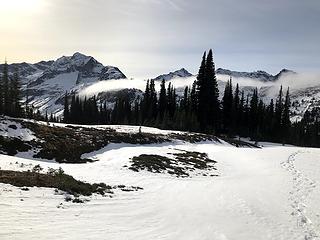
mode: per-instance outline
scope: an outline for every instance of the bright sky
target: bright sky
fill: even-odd
[[[222,67],[234,70],[251,71],[260,69],[275,73],[286,67],[298,71],[318,71],[320,67],[320,0],[312,0],[169,0],[0,0],[0,59],[7,57],[9,62],[34,62],[55,59],[63,55],[71,55],[77,51],[94,57],[103,64],[117,66],[129,77],[151,77],[184,67],[193,73],[197,72],[203,51],[213,47],[217,67]]]

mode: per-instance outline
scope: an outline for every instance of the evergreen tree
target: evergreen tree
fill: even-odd
[[[200,126],[200,130],[204,132],[213,131],[217,131],[219,124],[219,120],[218,116],[219,112],[219,104],[218,95],[219,93],[215,73],[215,68],[213,60],[213,54],[211,49],[206,57],[206,53],[204,53],[203,57],[196,82],[197,86],[197,112]]]
[[[230,77],[230,79],[226,85],[222,102],[223,108],[223,126],[224,130],[226,133],[230,133],[232,120],[233,102],[233,98],[232,81]]]
[[[196,86],[197,96],[196,98],[197,102],[197,113],[201,131],[205,131],[207,123],[207,118],[206,110],[205,106],[207,105],[206,101],[208,100],[206,94],[206,82],[205,84],[206,76],[206,52],[204,52],[201,64],[199,70],[196,82]]]
[[[275,134],[275,140],[281,140],[283,131],[282,126],[283,106],[283,100],[282,85],[280,88],[278,97],[276,102],[275,111],[275,130],[274,128]]]
[[[255,140],[257,136],[258,118],[258,105],[259,101],[258,94],[258,88],[254,89],[253,94],[251,98],[250,105],[250,128],[249,130],[251,135]]]
[[[289,89],[288,87],[286,94],[285,101],[283,109],[282,122],[282,126],[283,130],[284,138],[288,138],[289,136],[290,124],[291,126],[290,117],[290,98]]]
[[[153,120],[155,120],[157,116],[157,98],[157,93],[156,93],[154,80],[151,80],[150,83],[150,96],[149,113],[149,118]]]
[[[245,115],[244,117],[245,111],[245,102],[244,93],[242,90],[241,95],[241,97],[239,105],[239,110],[237,114],[237,128],[236,132],[241,135],[244,135],[244,130],[245,124],[244,126],[244,121]]]
[[[165,80],[162,80],[160,89],[159,100],[159,111],[160,119],[162,122],[167,106],[167,96],[165,84]]]
[[[232,120],[232,129],[233,133],[235,132],[239,132],[238,127],[239,129],[239,124],[241,120],[240,107],[240,95],[239,86],[237,83],[234,93],[232,103],[232,112],[231,116]]]
[[[209,124],[209,126],[212,126],[214,132],[218,131],[219,125],[220,124],[219,113],[220,109],[219,105],[219,92],[216,78],[215,65],[213,61],[213,53],[211,48],[207,56],[205,72],[206,78],[206,82],[205,80],[207,86],[205,95],[208,97],[208,100],[205,107],[207,109]]]
[[[192,86],[192,88],[190,94],[191,110],[194,114],[196,114],[198,110],[198,100],[197,89],[196,91],[197,87],[197,82],[195,81]]]
[[[67,90],[64,97],[64,115],[63,113],[64,117],[63,118],[65,123],[68,123],[70,119],[68,118],[70,118],[69,114],[70,116],[69,111],[69,106],[68,95]]]
[[[266,130],[265,134],[267,138],[272,139],[272,137],[274,130],[274,102],[272,98],[268,107],[267,106],[266,115]]]
[[[150,110],[149,111],[151,101],[150,100],[150,92],[149,81],[148,79],[146,86],[145,93],[144,91],[143,101],[141,102],[142,108],[141,106],[142,112],[142,124],[149,118],[149,114]]]
[[[9,91],[9,82],[8,69],[8,65],[6,61],[5,62],[3,69],[3,73],[2,78],[3,85],[2,89],[3,93],[3,110],[4,114],[8,114],[10,110],[10,106]]]
[[[14,75],[13,78],[10,83],[10,98],[9,96],[10,102],[10,106],[11,104],[10,110],[10,114],[15,117],[21,117],[22,115],[22,110],[20,100],[21,102],[21,89],[20,80],[18,72],[18,69],[15,69]]]

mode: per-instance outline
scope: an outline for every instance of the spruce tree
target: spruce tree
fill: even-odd
[[[258,105],[259,101],[258,94],[258,88],[254,89],[253,94],[251,98],[250,105],[250,134],[255,140],[257,136],[258,118]]]
[[[141,102],[142,106],[141,108],[142,110],[142,124],[146,121],[148,120],[149,116],[149,112],[150,112],[149,108],[151,103],[150,98],[150,92],[149,79],[147,82],[145,91],[143,97],[143,101]]]
[[[69,106],[68,95],[67,90],[64,97],[64,112],[63,116],[64,115],[63,119],[65,123],[68,123],[69,121],[70,116],[68,115],[70,115],[69,110]]]
[[[159,100],[159,113],[160,121],[162,121],[164,116],[165,110],[166,112],[167,102],[167,97],[165,84],[165,80],[162,80],[160,89]]]
[[[275,111],[275,140],[280,141],[282,137],[283,133],[282,125],[283,107],[283,98],[282,85],[280,88],[278,97],[276,102]]]
[[[189,111],[189,104],[190,106],[189,97],[189,90],[188,86],[186,86],[184,92],[183,99],[181,101],[181,108],[185,111]]]
[[[230,133],[232,120],[233,97],[232,82],[231,77],[230,79],[226,85],[222,102],[223,108],[222,110],[223,114],[223,126],[225,133]]]
[[[11,105],[10,110],[11,115],[15,117],[21,117],[22,115],[22,110],[20,100],[21,102],[21,89],[20,80],[19,76],[18,69],[15,69],[14,75],[13,78],[10,83],[10,105]]]
[[[267,137],[271,140],[272,140],[272,136],[274,132],[274,102],[271,98],[269,106],[267,107],[266,120],[266,137]]]
[[[197,110],[198,118],[200,126],[200,130],[203,132],[214,132],[218,130],[219,122],[218,113],[219,115],[219,103],[218,96],[219,92],[218,90],[215,72],[215,68],[213,60],[213,54],[211,49],[206,57],[206,53],[204,53],[196,82],[197,86]]]
[[[234,132],[238,132],[238,127],[241,120],[240,111],[240,98],[239,94],[240,94],[239,90],[239,86],[237,83],[234,93],[232,104],[232,128]]]
[[[8,69],[8,65],[6,61],[3,67],[3,74],[2,78],[3,86],[3,110],[4,114],[8,114],[10,110],[10,106],[9,91],[9,82]]]
[[[244,91],[241,92],[241,97],[239,105],[239,109],[237,119],[237,128],[238,128],[237,132],[242,135],[244,134],[244,130],[245,124],[244,126],[244,121],[245,115],[244,117],[245,111],[245,104]]]
[[[207,99],[205,106],[206,111],[208,115],[208,121],[209,127],[210,129],[211,127],[214,132],[218,131],[220,121],[219,116],[220,107],[219,106],[219,92],[216,78],[215,65],[213,59],[213,54],[212,49],[210,49],[206,60],[205,73],[206,79],[205,77],[206,92],[205,97],[206,95]]]
[[[198,97],[196,87],[197,89],[197,82],[195,81],[192,86],[192,88],[190,94],[190,100],[191,110],[194,115],[196,115],[198,108]]]
[[[196,98],[197,102],[197,113],[201,131],[205,131],[207,123],[207,117],[206,108],[205,108],[207,104],[206,101],[208,101],[206,94],[206,85],[205,80],[206,82],[206,52],[204,52],[198,74],[196,82],[196,86],[197,96]]]
[[[286,93],[285,102],[283,108],[282,122],[282,126],[283,130],[284,138],[289,138],[289,132],[291,123],[290,120],[290,99],[289,88],[288,88]]]
[[[151,80],[150,83],[150,97],[149,112],[149,116],[150,120],[155,120],[157,116],[157,98],[157,93],[156,93],[154,80]]]

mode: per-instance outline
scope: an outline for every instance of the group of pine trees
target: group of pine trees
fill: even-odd
[[[249,137],[257,142],[262,140],[303,145],[319,142],[319,124],[320,118],[312,121],[306,115],[302,121],[292,124],[290,120],[290,98],[289,87],[284,94],[281,86],[277,99],[267,104],[259,97],[258,88],[254,89],[251,94],[246,95],[240,90],[239,85],[233,86],[231,79],[227,82],[222,99],[220,101],[216,77],[212,49],[208,54],[204,53],[197,78],[193,85],[184,89],[183,97],[178,97],[175,89],[170,82],[166,85],[164,79],[160,85],[160,92],[157,93],[154,80],[147,81],[145,91],[142,98],[133,101],[126,94],[118,97],[113,107],[108,107],[106,102],[97,102],[96,97],[88,98],[82,98],[73,94],[66,94],[65,100],[64,121],[68,123],[107,124],[127,124],[151,126],[167,129],[181,130],[224,135]]]
[[[80,97],[74,94],[72,94],[71,98],[71,102],[69,105],[69,96],[66,92],[65,96],[64,109],[64,122],[68,123],[87,124],[101,124],[103,118],[102,114],[102,109],[98,110],[97,104],[96,97],[91,98],[87,99],[86,97],[83,99]]]
[[[15,117],[19,117],[23,115],[23,109],[21,106],[21,89],[19,76],[18,71],[18,69],[16,69],[12,77],[9,76],[8,67],[7,61],[3,66],[2,73],[2,75],[0,79],[0,114],[2,114]]]
[[[279,94],[274,104],[273,98],[267,106],[262,99],[259,99],[258,88],[254,89],[251,96],[244,96],[244,91],[240,92],[238,83],[234,90],[231,79],[227,82],[222,101],[222,127],[221,132],[230,136],[238,135],[243,136],[250,137],[255,140],[264,140],[280,142],[288,142],[291,124],[290,119],[290,101],[289,88],[287,89],[285,98],[283,95],[282,85],[280,88]]]

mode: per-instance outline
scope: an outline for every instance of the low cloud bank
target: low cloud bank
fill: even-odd
[[[238,83],[240,87],[248,87],[246,86],[261,88],[266,87],[270,87],[270,94],[276,94],[281,86],[281,84],[285,90],[288,86],[293,91],[311,87],[320,86],[320,73],[300,73],[298,74],[286,74],[281,77],[278,81],[274,82],[264,82],[258,79],[244,78],[232,78],[233,84],[234,86]],[[97,94],[101,92],[114,91],[124,89],[138,89],[144,91],[146,86],[147,80],[141,79],[134,79],[130,80],[126,79],[121,79],[119,80],[110,80],[100,81],[89,86],[81,91],[80,95],[92,96]],[[191,86],[196,79],[196,75],[191,77],[183,78],[175,78],[171,80],[166,82],[167,87],[170,81],[175,88],[183,88],[186,86]],[[230,77],[226,75],[217,75],[217,79],[223,82],[227,82],[230,78]],[[157,91],[161,90],[160,89],[160,82],[156,82],[155,85]]]

